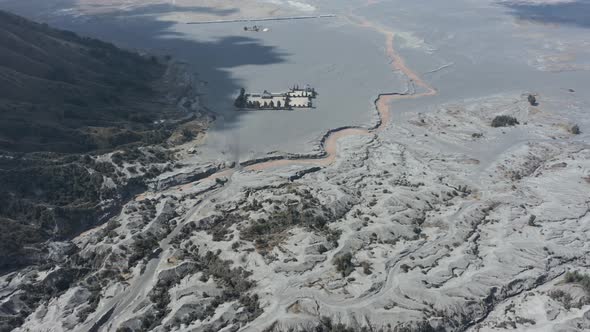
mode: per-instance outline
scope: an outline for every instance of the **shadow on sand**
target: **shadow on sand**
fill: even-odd
[[[510,13],[520,19],[541,23],[558,24],[580,27],[585,28],[590,28],[590,0],[577,0],[577,1],[558,3],[548,3],[544,4],[526,3],[519,1],[505,1],[502,4],[510,9]]]
[[[233,128],[239,120],[241,112],[235,112],[232,106],[236,94],[242,86],[239,81],[231,77],[231,68],[247,65],[265,65],[283,62],[286,55],[274,47],[263,45],[256,39],[244,36],[237,35],[199,40],[194,37],[175,31],[176,22],[159,20],[160,15],[172,12],[186,12],[211,14],[222,17],[239,11],[239,9],[218,9],[200,6],[186,7],[179,7],[167,4],[142,6],[131,10],[90,16],[75,16],[66,10],[77,6],[75,0],[36,0],[23,2],[19,0],[0,1],[0,9],[7,10],[34,20],[46,23],[54,27],[73,31],[81,35],[93,37],[108,41],[124,48],[141,50],[160,55],[171,55],[174,59],[189,63],[200,78],[209,81],[204,98],[205,105],[213,107],[212,111],[223,115],[219,121],[224,122],[216,128],[224,130]],[[190,29],[198,34],[200,27],[192,25]]]
[[[239,9],[235,8],[229,9],[222,9],[200,6],[178,6],[171,4],[152,4],[114,13],[110,14],[113,16],[121,16],[127,17],[137,15],[150,15],[159,14],[157,15],[176,12],[196,12],[205,14],[209,14],[217,16],[227,16],[233,14],[238,13]]]

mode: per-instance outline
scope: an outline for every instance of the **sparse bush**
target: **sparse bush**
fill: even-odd
[[[366,326],[355,328],[347,326],[340,322],[338,323],[334,323],[331,318],[323,315],[320,319],[319,325],[315,327],[313,331],[318,332],[368,332],[373,330]]]
[[[234,268],[231,267],[232,261],[225,261],[219,258],[219,253],[214,253],[209,251],[203,256],[197,256],[196,258],[199,262],[199,266],[204,269],[200,280],[205,283],[211,275],[217,283],[225,288],[220,296],[216,296],[209,306],[201,319],[213,314],[218,306],[222,303],[237,300],[244,306],[248,314],[248,320],[252,319],[260,315],[262,311],[259,307],[258,299],[257,295],[247,296],[249,295],[242,295],[252,288],[256,284],[248,279],[252,272],[247,271],[240,267]]]
[[[135,264],[136,262],[152,253],[159,246],[159,242],[156,236],[150,233],[148,233],[145,237],[141,236],[137,236],[135,240],[132,245],[132,253],[128,260],[128,264],[131,266]]]
[[[569,293],[565,292],[562,290],[553,290],[555,291],[551,291],[548,295],[550,297],[554,300],[559,302],[563,305],[566,310],[569,310],[572,306],[572,302],[573,298],[572,297]]]
[[[532,215],[529,217],[528,224],[530,226],[536,227],[537,226],[535,222],[536,218],[536,216],[535,215]]]
[[[329,229],[328,232],[327,236],[327,240],[331,243],[336,247],[338,246],[338,241],[340,238],[342,232],[340,231],[342,230],[334,229]]]
[[[565,276],[565,282],[568,283],[575,283],[580,285],[584,289],[587,294],[590,294],[590,275],[586,274],[583,274],[576,271],[572,271],[574,272],[567,272]]]
[[[325,234],[329,241],[337,245],[337,241],[340,235],[338,231],[333,230],[328,227],[328,221],[336,219],[332,211],[321,204],[317,198],[313,197],[302,202],[299,206],[291,205],[284,209],[275,204],[275,211],[271,212],[267,219],[252,220],[249,225],[242,230],[240,234],[241,239],[249,241],[256,241],[258,249],[263,251],[272,247],[276,244],[285,230],[298,226],[314,231]],[[229,215],[224,219],[231,220],[242,220],[239,216],[231,217]],[[322,206],[322,210],[318,211],[314,206]]]
[[[195,136],[193,132],[189,129],[187,128],[183,128],[181,132],[182,135],[185,140],[185,141],[189,141],[193,139]]]
[[[492,127],[499,127],[514,126],[519,124],[518,120],[514,117],[506,115],[499,115],[494,118],[492,122]]]
[[[372,273],[371,265],[368,261],[364,261],[360,263],[363,269],[363,273],[367,275],[373,274]]]
[[[576,124],[568,128],[568,130],[571,134],[578,135],[581,133],[579,126]]]
[[[353,257],[351,253],[345,253],[345,254],[338,256],[334,258],[333,263],[336,267],[337,271],[341,272],[342,276],[345,277],[349,276],[354,270],[354,267],[352,263],[352,259]]]
[[[400,267],[403,272],[406,273],[410,270],[410,267],[406,264],[402,264]]]
[[[216,227],[212,232],[212,240],[216,242],[223,241],[227,241],[226,237],[229,233],[229,232],[228,228],[224,227]],[[232,247],[233,249],[233,244]]]
[[[531,94],[529,94],[527,98],[528,102],[533,106],[537,106],[538,104],[537,100],[535,96]]]
[[[116,170],[112,163],[106,162],[97,162],[95,165],[95,170],[100,173],[110,176],[114,175],[114,174]]]
[[[118,166],[120,167],[123,165],[124,157],[123,159],[123,154],[120,152],[115,152],[111,157],[112,162]]]
[[[243,306],[245,311],[248,315],[248,320],[252,319],[259,316],[263,311],[260,307],[259,302],[259,298],[257,294],[252,294],[254,295],[244,295],[240,296],[239,301],[242,306]]]

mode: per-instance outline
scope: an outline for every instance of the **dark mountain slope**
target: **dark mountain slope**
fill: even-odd
[[[80,37],[73,33],[54,29],[5,12],[0,12],[0,149],[11,151],[42,151],[79,152],[113,147],[141,140],[155,116],[155,108],[144,105],[155,95],[153,81],[162,75],[165,68],[154,58],[146,58],[134,53],[120,49],[111,44],[94,39]],[[123,134],[119,140],[105,142],[102,137],[98,137],[92,127],[108,127],[117,128],[116,133]],[[141,118],[144,123],[136,123]]]
[[[52,263],[47,257],[52,255],[49,249],[52,241],[65,241],[95,225],[105,221],[149,179],[173,165],[173,156],[168,151],[167,141],[171,134],[189,139],[194,134],[191,128],[203,129],[209,118],[193,119],[197,114],[176,105],[183,98],[183,104],[195,102],[196,94],[192,81],[182,65],[143,56],[95,39],[81,37],[71,32],[57,30],[5,12],[0,11],[0,271],[36,264]]]

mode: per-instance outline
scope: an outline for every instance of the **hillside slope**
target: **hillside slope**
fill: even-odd
[[[112,147],[140,140],[154,116],[148,107],[142,107],[146,100],[154,95],[153,81],[163,74],[165,67],[154,58],[146,58],[95,39],[80,37],[71,32],[57,30],[5,12],[0,12],[0,149],[11,151],[42,151],[77,152]],[[99,133],[106,132],[95,128],[109,128],[110,139],[104,139]]]
[[[0,271],[47,261],[49,241],[64,241],[103,221],[148,180],[173,165],[173,156],[167,151],[170,136],[188,140],[203,130],[210,119],[199,111],[193,75],[188,75],[186,65],[139,55],[95,39],[81,37],[71,32],[58,30],[0,11]]]

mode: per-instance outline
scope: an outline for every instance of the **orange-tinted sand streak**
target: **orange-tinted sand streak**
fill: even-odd
[[[380,95],[376,101],[375,105],[381,121],[377,127],[371,129],[363,128],[348,128],[330,133],[324,142],[323,146],[325,153],[324,157],[318,158],[284,159],[267,161],[258,163],[242,168],[247,171],[261,171],[269,168],[293,165],[311,164],[321,166],[330,166],[336,159],[337,155],[338,141],[340,138],[354,135],[371,135],[384,129],[389,124],[391,107],[392,103],[397,100],[410,99],[436,95],[437,91],[426,82],[417,74],[407,67],[403,58],[395,51],[394,44],[395,34],[387,29],[367,21],[349,17],[349,19],[360,26],[373,29],[385,35],[386,39],[386,52],[391,61],[392,70],[402,72],[416,86],[423,88],[426,92],[407,94],[385,93]],[[206,178],[210,180],[226,176],[229,177],[237,170],[233,168],[222,170]],[[180,190],[188,190],[192,184],[186,184],[176,188]]]
[[[396,100],[416,98],[435,95],[438,92],[434,89],[418,75],[406,66],[405,61],[394,49],[394,33],[383,28],[372,24],[366,21],[363,21],[358,24],[364,27],[375,29],[386,36],[386,50],[388,57],[392,60],[391,64],[393,70],[400,71],[406,75],[414,85],[424,88],[426,92],[415,94],[384,94],[380,95],[375,104],[381,120],[380,124],[376,127],[372,129],[356,128],[349,128],[331,133],[324,142],[325,156],[321,158],[289,159],[278,160],[263,162],[245,167],[244,169],[250,171],[258,171],[273,167],[284,166],[299,164],[314,164],[322,166],[327,166],[331,164],[335,161],[337,154],[337,143],[340,138],[353,135],[368,135],[382,130],[387,127],[390,120],[390,112],[391,104]]]

